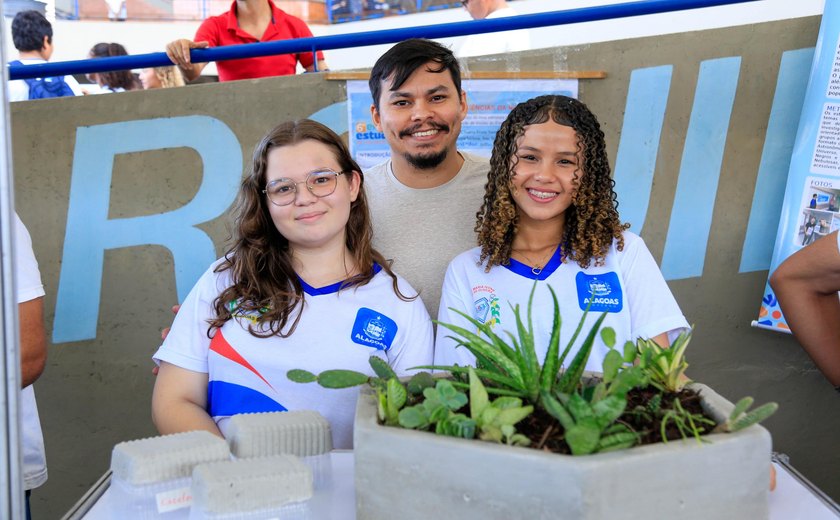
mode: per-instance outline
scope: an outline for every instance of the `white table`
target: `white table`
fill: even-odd
[[[834,520],[840,517],[840,510],[834,502],[806,479],[790,465],[785,455],[774,455],[773,463],[777,471],[777,489],[769,495],[770,520]],[[317,490],[310,502],[313,520],[355,520],[354,460],[352,451],[335,451],[331,453],[332,475],[331,484]],[[110,475],[108,471],[65,516],[63,520],[111,520],[113,510],[109,500],[108,486]]]

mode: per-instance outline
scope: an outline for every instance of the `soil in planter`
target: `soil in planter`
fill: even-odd
[[[627,411],[618,419],[640,435],[640,445],[659,443],[663,441],[662,432],[662,413],[643,413],[636,410],[648,410],[648,404],[659,392],[652,388],[630,390],[628,397]],[[570,450],[564,439],[564,432],[557,420],[541,409],[537,410],[517,425],[517,431],[530,439],[532,448],[564,454],[571,454]],[[662,400],[659,409],[663,411],[673,408],[673,401],[677,398],[685,410],[693,414],[699,414],[711,420],[702,410],[699,394],[691,390],[686,389],[678,393],[670,393],[662,394]],[[665,430],[665,438],[670,441],[683,438],[680,431],[672,421],[668,421]],[[697,424],[698,428],[703,434],[708,433],[714,425]]]

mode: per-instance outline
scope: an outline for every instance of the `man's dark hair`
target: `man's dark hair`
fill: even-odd
[[[44,45],[44,36],[48,37],[48,42],[52,42],[53,31],[50,23],[40,12],[32,10],[18,12],[14,18],[11,27],[14,46],[19,51],[40,51]]]
[[[391,77],[390,91],[398,89],[418,68],[430,62],[438,64],[437,68],[430,69],[431,72],[440,73],[448,69],[454,83],[459,97],[461,93],[461,73],[459,64],[451,50],[436,42],[425,39],[409,39],[395,45],[379,58],[372,69],[369,84],[375,108],[379,110],[382,82]]]

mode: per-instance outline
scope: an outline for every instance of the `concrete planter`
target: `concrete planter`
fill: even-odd
[[[640,519],[651,518],[684,519],[767,519],[771,442],[769,432],[758,425],[734,434],[717,434],[704,437],[710,442],[700,445],[694,440],[644,446],[611,453],[575,457],[456,438],[378,425],[373,390],[364,388],[357,404],[354,433],[356,506],[358,520],[451,518],[491,520],[530,519]],[[704,407],[717,421],[728,415],[733,405],[705,385],[695,385],[702,395]]]

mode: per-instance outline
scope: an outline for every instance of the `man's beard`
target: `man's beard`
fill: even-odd
[[[429,170],[437,167],[447,158],[447,151],[445,148],[439,152],[431,152],[423,154],[412,155],[408,152],[404,153],[404,157],[410,165],[419,170]],[[430,122],[431,128],[448,134],[450,131],[450,126],[444,123]],[[422,128],[422,123],[401,131],[399,135],[402,138],[407,137]]]
[[[413,167],[420,170],[430,170],[436,168],[446,159],[448,150],[444,148],[443,150],[429,154],[417,155],[413,155],[405,152],[404,156],[408,163]]]

